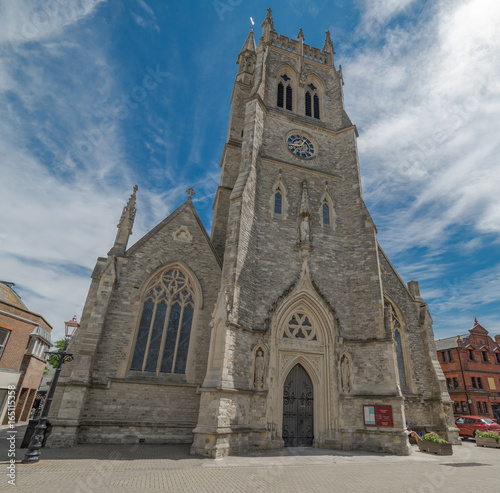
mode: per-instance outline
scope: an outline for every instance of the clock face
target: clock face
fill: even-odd
[[[304,136],[299,134],[293,134],[288,137],[287,142],[288,149],[296,156],[302,158],[310,158],[314,156],[316,151],[315,146],[311,141],[311,140]]]

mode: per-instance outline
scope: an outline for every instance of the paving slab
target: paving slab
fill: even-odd
[[[190,455],[188,445],[135,444],[131,445],[83,444],[68,449],[42,449],[39,463],[33,464],[16,463],[16,487],[7,483],[8,449],[7,430],[0,430],[0,468],[4,468],[0,477],[0,491],[31,492],[53,491],[61,488],[73,492],[126,492],[222,493],[299,492],[379,493],[419,493],[469,491],[500,492],[500,449],[477,448],[472,440],[455,447],[453,456],[436,456],[421,453],[415,445],[411,456],[395,456],[371,453],[334,451],[311,448],[288,448],[275,451],[258,451],[214,460]],[[16,440],[17,447],[21,443],[24,430],[20,428]],[[17,448],[17,461],[21,460],[26,450]]]

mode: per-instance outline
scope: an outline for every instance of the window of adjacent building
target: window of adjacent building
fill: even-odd
[[[146,372],[184,374],[186,369],[187,356],[194,310],[194,294],[185,274],[179,269],[173,269],[162,274],[148,289],[145,298],[131,366],[131,370]]]
[[[444,350],[441,354],[442,358],[442,362],[445,363],[447,362],[446,356],[446,352]]]
[[[483,410],[484,414],[488,414],[488,409],[487,402],[483,402]]]
[[[496,359],[497,364],[500,364],[500,353],[496,352],[498,353],[495,353]]]
[[[476,389],[477,389],[477,386],[476,377],[471,377],[471,383],[473,388]]]
[[[483,389],[482,381],[481,377],[477,377],[477,385],[479,389]]]
[[[453,385],[454,389],[458,389],[459,388],[459,384],[458,379],[457,377],[453,377]]]
[[[473,361],[474,359],[474,357],[473,350],[469,349],[468,352],[469,360]]]
[[[0,358],[1,358],[11,331],[7,329],[0,328]]]
[[[482,354],[483,361],[487,363],[489,362],[488,358],[487,353],[486,351],[483,351]]]
[[[450,350],[448,350],[447,353],[449,362],[453,362],[453,352]]]
[[[454,402],[454,412],[456,413],[460,413],[460,406],[459,402]]]
[[[462,411],[463,413],[467,413],[468,411],[467,407],[467,403],[464,401],[461,402]]]
[[[452,382],[451,378],[447,378],[446,380],[447,384],[447,388],[450,390],[453,389]]]

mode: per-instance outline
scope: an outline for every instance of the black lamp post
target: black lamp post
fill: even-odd
[[[73,355],[66,352],[69,341],[79,326],[75,315],[72,320],[65,322],[65,343],[62,351],[56,351],[48,352],[49,355],[58,357],[58,365],[56,369],[54,377],[41,414],[24,458],[21,462],[25,463],[35,463],[39,461],[40,451],[47,427],[47,419],[48,415],[55,391],[61,370],[62,365],[73,360]]]

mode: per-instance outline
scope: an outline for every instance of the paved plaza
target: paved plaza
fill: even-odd
[[[417,447],[413,445],[413,455],[406,457],[357,452],[341,452],[310,448],[291,448],[270,452],[257,452],[215,460],[189,455],[189,445],[132,444],[128,445],[81,445],[68,449],[42,449],[40,462],[36,464],[16,464],[16,485],[7,484],[7,429],[0,432],[0,467],[4,468],[1,477],[0,491],[25,492],[66,491],[75,492],[157,492],[162,491],[187,493],[256,492],[288,493],[292,492],[393,493],[418,493],[470,491],[495,492],[500,491],[500,450],[480,448],[471,440],[455,447],[453,456],[433,456],[419,452]],[[17,440],[17,459],[21,460],[26,450],[18,448],[25,430],[20,427]]]

